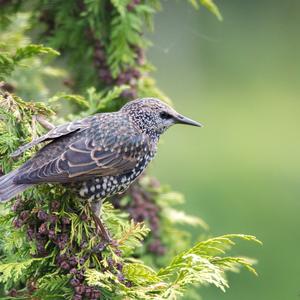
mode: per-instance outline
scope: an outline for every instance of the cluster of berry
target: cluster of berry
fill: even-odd
[[[55,30],[55,26],[56,26],[54,17],[53,13],[49,10],[45,9],[46,10],[42,10],[39,16],[39,21],[45,24],[46,25],[44,33],[45,35],[49,35],[49,36],[53,35],[53,34]]]
[[[13,204],[13,211],[17,213],[17,217],[14,219],[13,223],[16,228],[20,228],[26,224],[28,239],[36,242],[37,250],[36,256],[40,257],[48,255],[45,246],[50,240],[54,244],[61,250],[65,249],[68,242],[68,233],[70,230],[70,219],[65,217],[59,218],[56,213],[60,207],[60,203],[57,201],[53,201],[51,205],[51,214],[49,214],[45,211],[41,209],[34,213],[29,210],[24,208],[22,201],[18,200]],[[60,229],[58,234],[57,225]]]
[[[21,200],[17,200],[13,206],[13,210],[17,216],[14,220],[13,223],[16,228],[20,228],[24,225],[27,230],[27,235],[30,240],[36,242],[36,252],[33,256],[40,257],[44,257],[49,255],[50,250],[57,249],[56,254],[55,263],[62,273],[70,275],[70,284],[74,290],[73,300],[78,300],[87,299],[96,300],[101,298],[101,292],[94,287],[86,285],[84,281],[84,275],[85,269],[83,266],[90,255],[97,255],[98,261],[102,260],[102,252],[108,244],[101,242],[91,251],[85,251],[88,253],[80,257],[75,255],[83,252],[81,251],[87,248],[87,242],[82,242],[80,246],[75,243],[70,243],[71,221],[68,217],[59,217],[60,202],[56,201],[51,202],[51,208],[49,213],[41,209],[37,210],[28,208]],[[85,214],[81,214],[81,220],[91,222]],[[12,290],[10,294],[16,294]]]
[[[90,28],[86,28],[85,33],[84,31],[85,36],[92,46],[93,50],[93,61],[97,76],[100,82],[107,86],[118,86],[125,84],[130,87],[124,91],[121,96],[126,99],[131,100],[137,98],[137,80],[142,76],[139,68],[145,65],[145,61],[144,50],[136,45],[130,45],[135,54],[136,60],[136,67],[128,66],[123,66],[123,70],[115,79],[112,75],[109,67],[105,48],[100,39],[95,37],[94,31]],[[46,25],[45,34],[48,35],[52,35],[55,28],[55,19],[51,10],[44,9],[40,14],[39,21]],[[131,0],[127,7],[127,11],[133,11],[135,7],[141,3],[141,0]],[[78,1],[78,11],[81,12],[87,9],[83,1]],[[68,78],[64,83],[74,89],[74,82]],[[110,11],[113,9],[113,5],[109,5],[106,10]]]
[[[136,68],[128,67],[115,78],[113,78],[107,63],[107,58],[105,52],[104,46],[99,39],[93,39],[94,49],[94,54],[93,58],[94,62],[94,67],[96,68],[98,76],[101,82],[102,82],[106,85],[111,86],[118,86],[126,84],[131,87],[126,90],[124,91],[121,96],[129,100],[133,99],[137,97],[137,81],[141,76],[141,72]],[[133,47],[136,54],[136,61],[138,65],[144,65],[144,57],[143,50],[137,47]]]
[[[131,218],[137,222],[146,222],[149,226],[151,230],[151,237],[149,242],[147,246],[147,250],[155,255],[160,256],[164,255],[166,253],[166,249],[161,240],[159,207],[154,201],[151,195],[141,188],[140,184],[134,184],[129,188],[128,192],[130,195],[131,199],[130,203],[122,204],[119,197],[114,197],[113,201],[113,205],[117,208],[124,210],[128,212]],[[160,183],[153,178],[151,184],[156,185]]]
[[[97,289],[93,287],[87,285],[84,281],[84,277],[85,269],[81,266],[84,264],[88,257],[84,256],[79,259],[75,256],[69,255],[66,253],[57,255],[56,260],[56,264],[63,272],[71,275],[70,284],[74,288],[74,293],[73,300],[78,300],[87,299],[96,300],[101,298],[101,292]],[[101,254],[99,253],[98,257],[100,258]]]

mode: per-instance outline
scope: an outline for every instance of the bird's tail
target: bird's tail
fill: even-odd
[[[5,202],[9,200],[18,194],[22,192],[31,186],[31,184],[17,184],[13,182],[14,178],[18,171],[18,169],[17,169],[1,177],[0,178],[0,203]]]

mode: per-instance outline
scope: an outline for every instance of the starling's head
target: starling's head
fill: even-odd
[[[164,131],[174,124],[183,124],[201,127],[201,124],[186,117],[178,113],[172,108],[163,102],[157,99],[153,98],[145,98],[132,101],[126,104],[121,110],[122,112],[126,112],[139,127],[144,131],[148,133],[152,133],[158,135],[162,134]]]

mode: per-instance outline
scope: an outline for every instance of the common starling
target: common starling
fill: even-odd
[[[0,177],[0,202],[8,201],[19,193],[32,186],[41,183],[80,183],[79,193],[81,197],[89,200],[93,211],[98,217],[101,207],[102,199],[125,191],[129,186],[143,171],[155,155],[160,135],[174,124],[178,123],[196,126],[202,125],[181,115],[160,100],[153,98],[144,98],[129,102],[117,112],[97,114],[83,119],[55,127],[46,134],[21,147],[11,155],[16,157],[33,146],[45,141],[50,141],[30,159],[17,169],[4,176]],[[94,219],[102,231],[103,226],[98,218]]]

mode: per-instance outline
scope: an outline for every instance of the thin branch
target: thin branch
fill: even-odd
[[[46,129],[50,130],[56,127],[54,126],[56,125],[54,125],[47,120],[46,120],[44,116],[40,115],[37,115],[36,118],[37,121]]]

